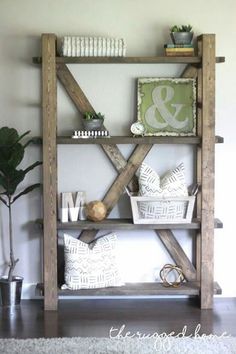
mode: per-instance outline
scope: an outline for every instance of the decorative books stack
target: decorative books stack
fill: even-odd
[[[73,139],[84,138],[100,138],[98,137],[106,138],[110,138],[109,132],[106,130],[101,131],[101,130],[86,131],[82,130],[74,130],[72,137]]]
[[[165,44],[164,47],[166,56],[194,56],[194,48],[192,44],[183,44],[179,45],[173,44]]]
[[[69,56],[73,57],[77,56],[84,57],[124,57],[126,54],[126,45],[124,39],[111,38],[97,37],[82,37],[70,36],[66,36],[62,38],[61,55],[64,56]]]

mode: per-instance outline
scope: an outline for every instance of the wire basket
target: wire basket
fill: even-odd
[[[164,198],[152,197],[130,196],[133,219],[134,224],[156,224],[187,223],[191,223],[192,219],[194,204],[195,200],[195,196],[181,197]]]

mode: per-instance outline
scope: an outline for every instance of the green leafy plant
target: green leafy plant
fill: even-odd
[[[85,120],[90,120],[99,119],[104,120],[104,115],[103,115],[99,112],[100,113],[92,112],[85,112],[84,117]]]
[[[32,191],[40,186],[40,183],[32,184],[20,192],[16,190],[27,174],[37,166],[42,163],[38,161],[24,169],[17,168],[23,159],[26,147],[31,143],[36,143],[36,138],[29,139],[25,144],[21,143],[22,138],[29,134],[30,130],[20,136],[14,128],[4,127],[0,129],[0,201],[8,208],[9,214],[9,235],[10,259],[8,277],[8,282],[12,281],[13,273],[15,267],[19,259],[15,259],[13,243],[12,220],[12,205],[22,196]]]
[[[190,25],[183,25],[179,26],[175,25],[171,27],[170,32],[191,32],[192,30],[192,26]]]

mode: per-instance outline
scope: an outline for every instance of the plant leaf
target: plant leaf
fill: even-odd
[[[40,187],[42,185],[39,183],[35,183],[37,184],[34,184],[28,187],[20,193],[13,198],[12,203],[13,203],[20,197],[34,190],[35,189]]]
[[[0,158],[0,166],[2,166],[2,162],[10,166],[15,168],[16,167],[20,164],[23,159],[24,155],[24,147],[20,144],[18,143],[8,149],[8,156],[2,156]],[[5,159],[3,158],[5,157]]]
[[[7,176],[7,186],[6,190],[8,194],[12,196],[15,193],[16,189],[20,183],[24,180],[25,176],[25,172],[22,170],[20,170],[12,169],[11,173]]]
[[[25,170],[21,169],[16,169],[23,159],[25,151],[25,147],[32,142],[34,142],[38,139],[33,138],[28,140],[25,144],[20,143],[20,140],[31,132],[28,131],[19,136],[18,132],[13,128],[4,127],[0,129],[0,185],[7,196],[12,197],[15,193],[18,186],[24,179],[26,174],[42,163],[38,161],[27,167]],[[20,195],[30,192],[31,189],[27,189]],[[16,197],[19,198],[19,193]]]
[[[15,143],[17,143],[24,137],[30,133],[30,129],[29,131],[27,131],[20,136],[18,138]]]
[[[7,202],[1,197],[0,196],[0,200],[7,206],[8,206]]]
[[[29,145],[32,144],[42,144],[42,138],[40,137],[34,137],[30,139],[22,146],[25,148]]]
[[[7,188],[7,181],[4,175],[0,174],[0,187],[1,185],[4,189],[5,191]]]
[[[18,144],[19,136],[16,130],[12,128],[4,127],[0,129],[0,167],[3,171],[4,166],[6,169],[6,165],[11,165],[15,167],[22,161],[24,154],[24,150],[23,146],[19,143]]]
[[[17,142],[17,141],[19,137],[18,133],[15,128],[2,127],[0,130],[0,145],[7,146],[8,144],[8,146],[12,145]]]
[[[38,161],[34,163],[24,170],[25,175],[26,174],[30,171],[34,169],[36,167],[42,164],[42,162]]]

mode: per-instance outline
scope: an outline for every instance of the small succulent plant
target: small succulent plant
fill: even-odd
[[[85,120],[92,120],[97,119],[104,120],[104,115],[99,112],[100,113],[90,112],[85,112],[84,117]]]
[[[175,25],[171,27],[170,32],[191,32],[192,30],[192,26],[190,25],[183,25],[179,26]]]

